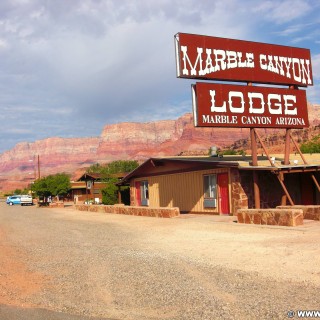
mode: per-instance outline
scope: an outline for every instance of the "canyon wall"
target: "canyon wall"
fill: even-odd
[[[175,120],[166,120],[142,123],[136,123],[130,122],[107,125],[103,128],[100,137],[76,138],[64,138],[54,137],[33,142],[21,142],[12,149],[0,154],[0,191],[9,191],[18,188],[24,188],[39,176],[44,176],[60,172],[64,172],[72,174],[95,163],[105,163],[117,160],[137,160],[142,161],[150,157],[173,156],[181,154],[207,154],[210,147],[214,145],[223,148],[227,148],[234,144],[235,149],[249,149],[250,145],[249,136],[249,129],[221,128],[194,128],[192,114],[188,113]],[[282,134],[277,130],[261,130],[261,136],[274,135],[269,139],[270,145],[276,145],[280,150],[283,142]],[[308,104],[310,125],[314,126],[320,123],[319,118],[319,112],[320,106],[313,106]],[[304,132],[304,139],[308,139],[309,135]]]

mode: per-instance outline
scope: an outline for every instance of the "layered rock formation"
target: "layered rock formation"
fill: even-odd
[[[98,147],[97,154],[100,159],[108,155],[108,159],[130,158],[140,160],[155,156],[165,156],[176,155],[186,150],[208,150],[212,145],[216,145],[220,147],[229,145],[233,142],[235,138],[243,138],[248,136],[248,131],[239,129],[207,128],[195,128],[193,124],[193,119],[191,114],[186,114],[176,120],[171,120],[143,123],[123,123],[105,126],[101,135],[101,140]]]
[[[310,127],[302,129],[292,130],[292,135],[295,141],[299,144],[306,141],[310,140],[314,137],[320,134],[320,105],[314,105],[308,104],[308,111]],[[284,154],[285,133],[285,129],[279,130],[269,130],[259,129],[258,131],[262,139],[268,150],[268,152],[273,153]],[[235,150],[244,150],[250,153],[251,149],[251,142],[248,136],[247,138],[243,139],[237,140],[228,147]],[[293,143],[290,143],[290,151],[295,152],[297,151]],[[258,142],[258,152],[265,153],[262,147]]]
[[[99,137],[83,138],[62,138],[54,137],[30,143],[24,142],[18,144],[12,149],[0,155],[0,191],[6,191],[24,187],[38,177],[38,155],[40,162],[40,175],[43,176],[60,172],[73,173],[77,170],[89,166],[94,163],[105,163],[115,160],[144,160],[150,157],[165,156],[173,156],[181,154],[206,154],[212,145],[222,148],[228,147],[237,140],[236,148],[249,149],[249,129],[219,128],[194,128],[192,115],[188,113],[175,120],[167,120],[143,123],[123,123],[108,125],[104,127]],[[309,105],[309,114],[310,124],[319,124],[319,112],[320,106]],[[273,133],[278,138],[271,138],[273,144],[283,143],[283,139],[277,130],[269,131],[262,130],[261,134]]]
[[[228,145],[236,139],[246,138],[248,134],[247,130],[236,129],[206,128],[194,128],[192,114],[186,114],[176,120],[167,120],[143,123],[122,123],[104,126],[101,136],[89,138],[62,138],[54,137],[30,143],[24,142],[18,144],[12,149],[0,155],[0,172],[1,176],[0,191],[12,190],[25,187],[29,183],[38,177],[38,154],[40,163],[40,175],[43,176],[60,172],[72,173],[79,168],[87,167],[94,163],[104,163],[116,160],[127,159],[143,160],[155,156],[173,156],[185,151],[190,151],[207,153],[210,146],[215,145],[220,147]]]

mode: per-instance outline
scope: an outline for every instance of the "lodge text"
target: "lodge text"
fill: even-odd
[[[273,88],[246,86],[246,87],[231,85],[197,83],[194,88],[194,97],[196,114],[199,126],[210,126],[249,127],[289,127],[302,128],[308,126],[307,105],[305,91],[301,90],[277,89]]]

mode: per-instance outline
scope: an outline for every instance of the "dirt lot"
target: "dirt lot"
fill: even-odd
[[[231,217],[220,217],[187,215],[172,219],[137,217],[75,211],[72,207],[59,209],[14,206],[10,207],[0,202],[0,319],[92,319],[180,319],[288,319],[287,313],[292,310],[297,317],[298,310],[320,310],[320,222],[307,221],[302,227],[268,227],[236,224]]]

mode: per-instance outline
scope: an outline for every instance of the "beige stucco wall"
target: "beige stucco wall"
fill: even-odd
[[[215,173],[229,173],[228,169],[222,168],[224,169],[214,169],[190,172],[146,177],[135,179],[131,182],[131,205],[136,205],[135,200],[135,182],[137,181],[148,180],[149,186],[149,206],[154,207],[179,207],[180,212],[200,212],[216,214],[219,214],[218,201],[217,201],[217,208],[203,208],[203,175]],[[231,189],[229,180],[229,204],[230,202],[230,197]]]

